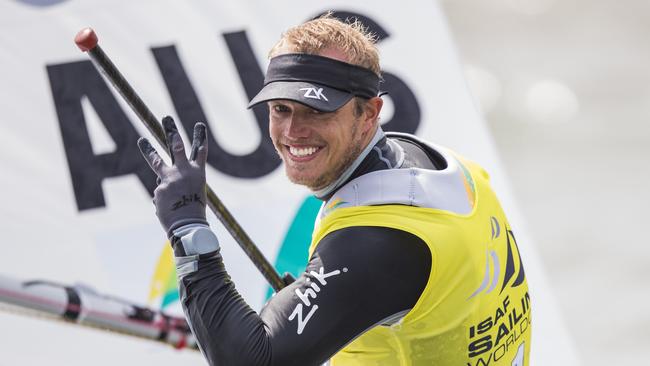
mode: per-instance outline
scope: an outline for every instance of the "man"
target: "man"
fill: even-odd
[[[161,180],[154,197],[158,217],[172,244],[175,253],[183,308],[204,354],[211,365],[318,365],[331,358],[331,365],[527,365],[530,346],[530,304],[525,277],[515,239],[482,168],[441,147],[434,146],[411,135],[383,133],[378,122],[383,103],[379,95],[379,59],[374,43],[359,24],[347,24],[326,16],[289,29],[272,50],[264,87],[249,105],[269,104],[270,134],[291,181],[308,187],[324,202],[316,224],[306,272],[270,300],[258,316],[238,294],[223,265],[216,236],[210,231],[205,216],[205,166],[207,151],[205,124],[196,124],[189,160],[172,118],[163,119],[173,163],[167,167],[145,138],[139,141],[140,150]]]

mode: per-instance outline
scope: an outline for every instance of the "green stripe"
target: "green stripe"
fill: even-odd
[[[308,258],[308,250],[311,243],[311,239],[314,226],[314,221],[317,215],[321,205],[321,201],[311,195],[303,201],[297,212],[286,234],[276,257],[275,267],[281,275],[288,272],[297,277],[305,270]],[[267,300],[272,296],[273,290],[269,287],[267,291]]]

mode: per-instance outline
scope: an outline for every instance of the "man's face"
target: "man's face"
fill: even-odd
[[[284,163],[287,176],[294,183],[306,186],[312,190],[319,190],[331,183],[351,164],[367,144],[370,129],[364,125],[361,117],[355,116],[355,103],[353,99],[336,111],[329,113],[323,113],[296,102],[285,100],[268,101],[270,121],[270,134],[275,147]]]

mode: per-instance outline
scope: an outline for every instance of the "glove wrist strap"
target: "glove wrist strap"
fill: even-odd
[[[196,256],[216,251],[220,247],[218,239],[206,223],[206,224],[193,222],[193,223],[179,227],[178,229],[172,231],[171,243],[176,257]]]

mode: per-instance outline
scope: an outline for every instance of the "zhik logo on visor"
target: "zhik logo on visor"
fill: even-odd
[[[310,87],[308,88],[302,88],[298,89],[301,91],[305,91],[304,96],[304,97],[313,99],[317,99],[319,100],[324,99],[325,101],[329,101],[323,93],[323,88],[316,88]]]

